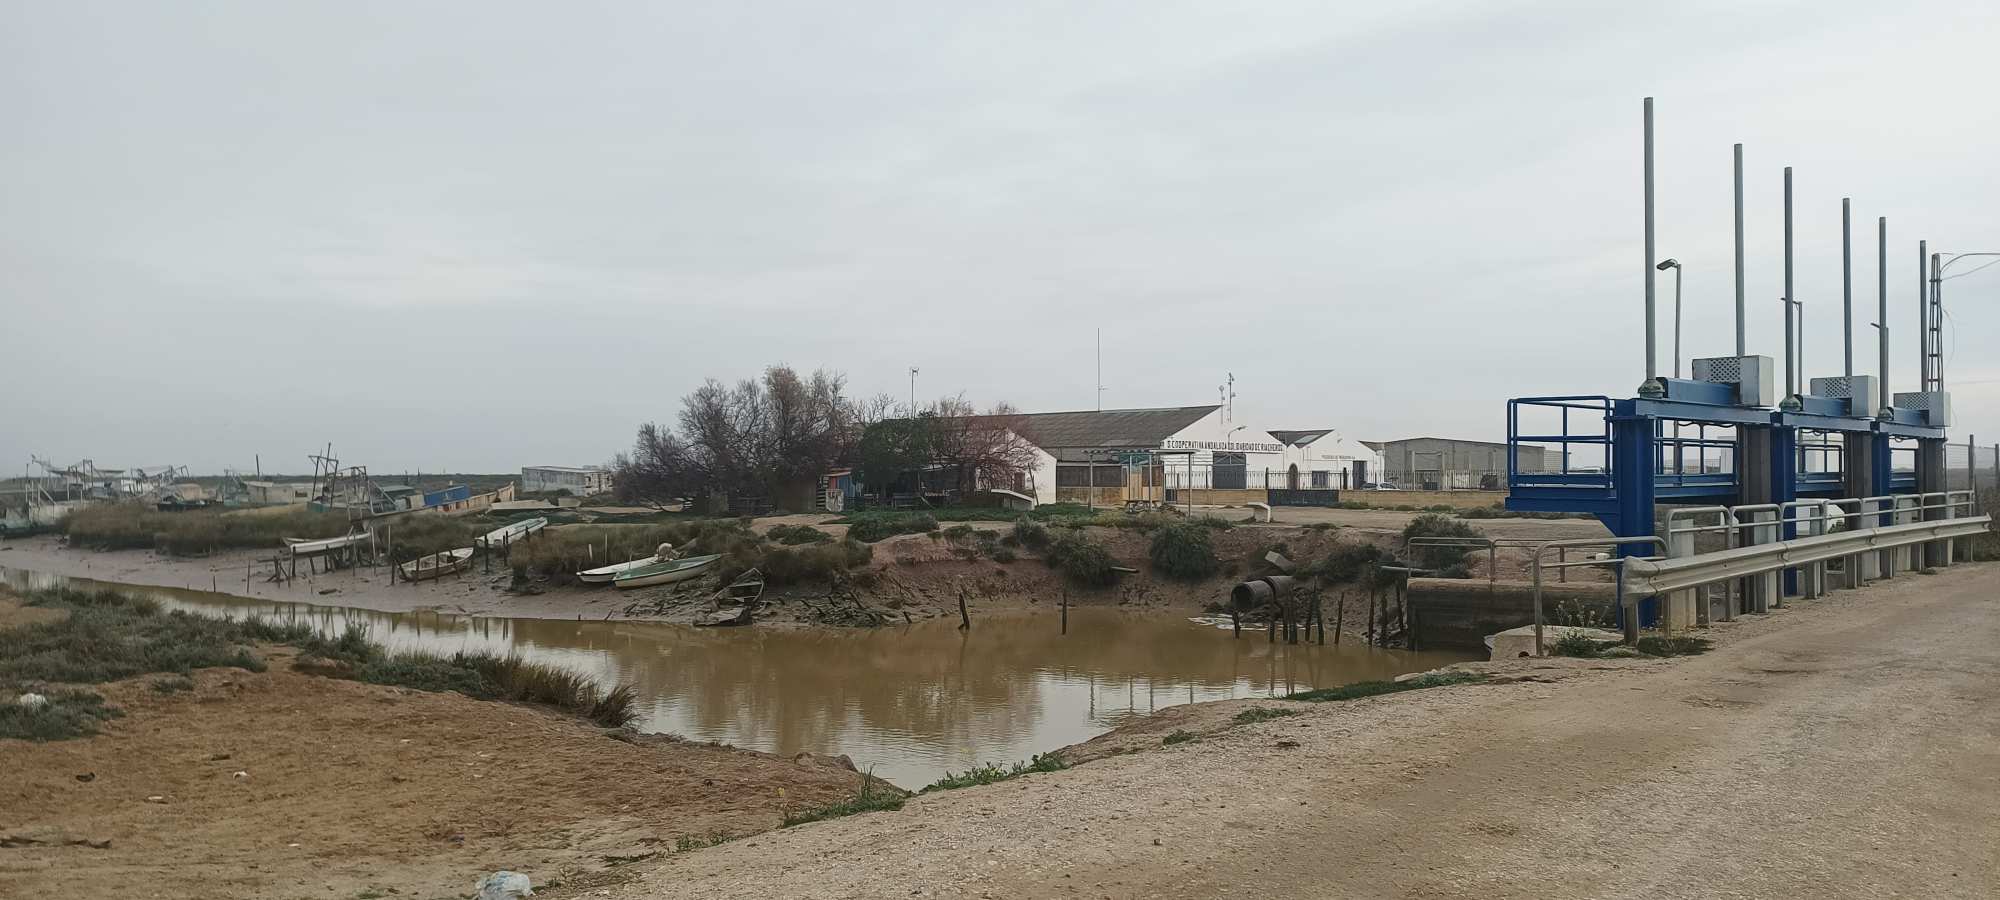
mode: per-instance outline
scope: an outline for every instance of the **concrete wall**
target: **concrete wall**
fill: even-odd
[[[1102,507],[1122,507],[1125,501],[1125,489],[1120,486],[1100,486],[1095,489],[1096,495],[1095,505]],[[1087,487],[1061,487],[1054,490],[1056,502],[1066,503],[1089,504],[1091,489]]]
[[[1485,650],[1484,637],[1508,629],[1534,624],[1533,583],[1501,581],[1491,587],[1485,580],[1411,578],[1407,595],[1418,649]],[[1565,602],[1582,603],[1598,611],[1606,622],[1615,599],[1615,586],[1607,584],[1544,583],[1543,593],[1545,624],[1557,623],[1558,607]]]
[[[1169,490],[1167,500],[1175,505],[1183,504],[1189,501],[1188,494],[1192,494],[1192,501],[1195,506],[1242,506],[1251,502],[1268,502],[1268,493],[1259,487],[1241,490],[1222,490],[1202,488],[1196,488],[1191,491],[1176,489]]]

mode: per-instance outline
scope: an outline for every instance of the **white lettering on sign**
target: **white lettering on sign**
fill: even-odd
[[[1162,442],[1162,449],[1220,450],[1225,451],[1274,453],[1282,453],[1282,445],[1277,443],[1259,443],[1224,441],[1203,441],[1167,440]]]

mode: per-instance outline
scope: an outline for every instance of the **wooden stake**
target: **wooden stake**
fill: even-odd
[[[1066,586],[1062,589],[1061,600],[1061,634],[1067,635],[1067,613],[1069,605]]]
[[[959,610],[961,614],[961,620],[960,630],[969,630],[970,626],[969,614],[966,602],[966,589],[961,585],[959,591],[958,600]]]
[[[1339,596],[1336,612],[1336,626],[1334,634],[1334,642],[1336,646],[1340,643],[1344,622],[1344,612],[1345,602],[1347,598],[1347,591],[1342,591]]]

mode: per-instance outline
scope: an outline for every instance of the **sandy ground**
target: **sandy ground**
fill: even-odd
[[[675,851],[679,838],[756,832],[775,827],[787,805],[809,806],[854,796],[861,777],[824,759],[794,760],[725,747],[663,741],[629,744],[573,718],[540,709],[303,675],[286,669],[287,651],[267,651],[271,671],[201,670],[194,691],[162,695],[150,687],[152,677],[104,686],[99,691],[127,713],[93,738],[40,744],[0,741],[0,897],[171,897],[248,898],[465,897],[482,874],[503,868],[535,872],[538,882],[591,881],[617,865]],[[6,847],[8,835],[55,842]],[[109,842],[108,848],[61,844],[72,839]]]
[[[1514,679],[1325,705],[1289,704],[1303,713],[1164,748],[1155,737],[1166,727],[1206,728],[1251,701],[1190,708],[1101,741],[1144,747],[1061,772],[915,799],[904,810],[819,823],[641,865],[608,895],[620,898],[1088,897],[1092,898],[1333,897],[1601,898],[1646,897],[1992,897],[2000,874],[2000,575],[1990,566],[1964,566],[1837,595],[1714,629],[1712,653],[1670,661],[1577,661],[1490,663]]]

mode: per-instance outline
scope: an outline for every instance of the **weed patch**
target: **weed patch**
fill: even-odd
[[[948,790],[990,784],[1008,780],[1035,772],[1049,772],[1067,769],[1068,765],[1058,754],[1052,753],[1035,754],[1029,761],[1015,763],[1008,767],[991,764],[970,769],[963,773],[946,773],[944,777],[923,788],[922,792]]]
[[[1074,583],[1089,587],[1104,587],[1115,583],[1118,574],[1112,569],[1113,561],[1107,548],[1075,529],[1071,529],[1052,540],[1044,554],[1048,564]]]
[[[1240,712],[1233,717],[1233,723],[1240,725],[1252,724],[1282,718],[1299,715],[1299,710],[1276,707],[1253,707]]]
[[[1199,735],[1185,730],[1176,729],[1162,739],[1162,744],[1168,746],[1199,741]]]
[[[1380,680],[1356,682],[1345,685],[1290,694],[1286,699],[1309,702],[1335,702],[1428,688],[1480,682],[1487,679],[1486,674],[1460,671],[1449,671],[1427,674],[1404,681]]]
[[[54,741],[94,735],[103,721],[122,716],[122,711],[107,705],[102,697],[94,692],[81,690],[61,690],[43,693],[46,703],[34,705],[20,705],[13,696],[0,696],[0,739],[12,738],[40,742]]]
[[[1157,530],[1153,535],[1149,549],[1149,557],[1154,568],[1167,576],[1186,581],[1197,581],[1214,575],[1220,567],[1220,562],[1214,550],[1211,538],[1211,529],[1197,522],[1185,522],[1168,525]]]
[[[784,814],[780,828],[786,828],[801,824],[869,812],[900,810],[904,804],[904,797],[892,792],[877,792],[872,777],[865,777],[861,788],[856,797],[827,805],[796,810],[787,810]]]

